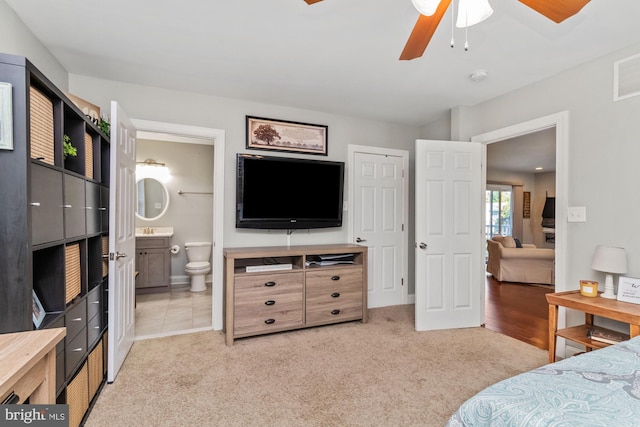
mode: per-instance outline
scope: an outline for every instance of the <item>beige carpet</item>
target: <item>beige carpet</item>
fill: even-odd
[[[115,382],[104,387],[87,422],[87,426],[435,426],[441,426],[464,400],[492,383],[547,363],[547,352],[484,328],[421,332],[414,331],[414,305],[370,309],[370,321],[366,324],[354,322],[238,340],[233,347],[226,347],[222,332],[204,332],[136,342]]]

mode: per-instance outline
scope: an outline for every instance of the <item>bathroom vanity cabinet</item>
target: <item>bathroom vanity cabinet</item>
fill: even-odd
[[[160,291],[168,289],[170,285],[171,267],[170,237],[136,237],[136,268],[139,273],[136,283],[136,289],[144,289],[149,290],[153,289]]]
[[[243,248],[224,248],[225,306],[225,328],[227,345],[233,345],[234,339],[257,335],[355,320],[367,321],[367,284],[368,256],[367,247],[349,244]]]
[[[0,269],[0,333],[66,327],[66,337],[56,346],[56,402],[70,404],[70,426],[80,424],[105,377],[106,369],[106,349],[108,266],[103,257],[108,251],[108,225],[110,140],[97,125],[90,121],[75,104],[24,57],[0,54],[0,83],[10,86],[11,99],[2,108],[11,107],[8,115],[0,115],[0,120],[11,119],[12,138],[4,132],[0,137],[0,192],[6,202],[0,212],[0,246],[4,249]],[[63,145],[65,134],[78,151],[76,156],[64,156]],[[43,318],[34,315],[39,304],[44,314]]]

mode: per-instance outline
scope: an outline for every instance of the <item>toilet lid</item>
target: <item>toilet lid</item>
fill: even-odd
[[[186,268],[196,269],[200,269],[209,267],[210,264],[207,262],[191,262],[186,265]]]

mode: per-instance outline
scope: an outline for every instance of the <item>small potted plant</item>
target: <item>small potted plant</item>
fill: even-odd
[[[68,155],[73,157],[77,156],[77,148],[72,145],[70,138],[68,135],[64,134],[63,139],[63,151],[64,159],[66,159]]]

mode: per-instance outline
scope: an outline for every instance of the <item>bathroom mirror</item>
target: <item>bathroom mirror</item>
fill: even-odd
[[[154,178],[145,178],[137,180],[136,216],[143,220],[156,220],[163,216],[167,211],[169,204],[169,194],[165,184]]]

